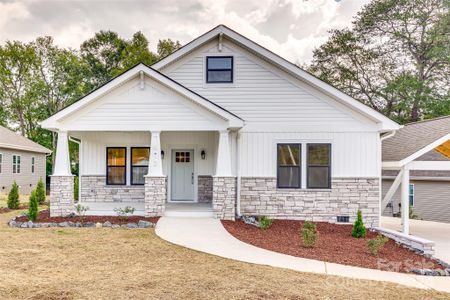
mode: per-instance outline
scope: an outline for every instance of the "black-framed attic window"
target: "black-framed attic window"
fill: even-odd
[[[331,188],[331,144],[320,143],[322,144],[307,144],[307,188],[324,188],[328,189]]]
[[[144,185],[145,181],[144,176],[148,173],[148,169],[150,153],[150,147],[131,147],[131,185]]]
[[[233,56],[208,56],[206,59],[206,83],[233,83]]]
[[[107,157],[107,168],[106,181],[107,185],[126,185],[126,147],[106,147]]]
[[[277,144],[277,188],[301,188],[301,144]]]

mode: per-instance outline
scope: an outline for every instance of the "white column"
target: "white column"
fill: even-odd
[[[219,132],[219,140],[217,157],[216,168],[216,172],[215,176],[232,176],[231,167],[231,157],[229,141],[229,134],[227,130],[224,130]]]
[[[410,172],[406,165],[403,168],[403,172],[401,188],[401,213],[403,229],[403,233],[405,234],[409,234],[409,190]]]
[[[71,172],[69,153],[68,139],[68,135],[67,131],[58,131],[57,145],[54,170],[53,176],[63,176],[72,175]]]
[[[148,176],[163,176],[162,167],[161,149],[160,138],[160,131],[151,131],[151,143],[150,148],[151,146],[150,153],[151,151],[149,163]]]

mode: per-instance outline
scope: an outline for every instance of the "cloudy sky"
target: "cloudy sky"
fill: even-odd
[[[177,40],[184,44],[219,24],[226,25],[293,62],[305,63],[311,58],[313,49],[327,40],[327,30],[349,26],[352,18],[369,0],[119,0],[115,1],[97,0],[26,0],[22,1],[0,0],[0,43],[9,40],[31,41],[38,36],[52,35],[58,45],[76,48],[85,40],[101,29],[107,29],[115,31],[125,38],[130,38],[134,32],[141,31],[150,39],[150,49],[155,49],[158,39],[168,37]]]

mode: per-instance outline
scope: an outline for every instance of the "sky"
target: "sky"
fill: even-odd
[[[119,0],[115,1],[97,0],[26,0],[22,1],[0,0],[0,43],[10,40],[31,41],[40,36],[52,35],[57,45],[77,49],[82,42],[91,37],[100,30],[110,30],[118,32],[123,38],[129,39],[137,31],[142,31],[149,40],[151,49],[155,51],[158,39],[171,38],[185,44],[219,24],[224,24],[294,63],[307,63],[311,60],[313,50],[326,41],[329,35],[327,31],[351,26],[352,17],[370,0]]]

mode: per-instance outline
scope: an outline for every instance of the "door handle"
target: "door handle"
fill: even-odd
[[[194,173],[191,173],[191,184],[194,184]]]

